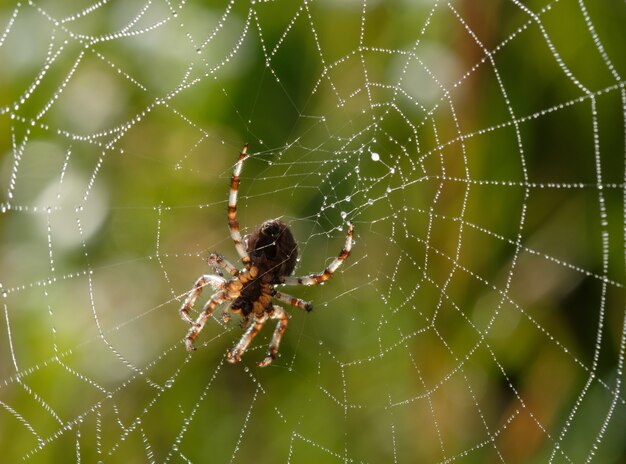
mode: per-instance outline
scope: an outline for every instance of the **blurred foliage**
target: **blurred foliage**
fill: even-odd
[[[599,463],[621,463],[625,455],[624,358],[624,95],[626,6],[612,2],[537,1],[441,2],[430,1],[198,2],[62,2],[49,0],[31,3],[4,2],[0,11],[0,203],[0,283],[5,294],[0,332],[0,447],[7,462],[249,462],[580,462],[591,456]],[[244,232],[269,217],[284,217],[301,245],[298,273],[319,272],[342,247],[344,215],[356,224],[356,242],[350,259],[326,286],[288,290],[317,306],[308,316],[294,309],[278,358],[269,369],[256,368],[273,330],[266,326],[237,366],[223,364],[224,352],[242,336],[238,324],[212,321],[201,334],[198,351],[189,357],[181,344],[186,328],[177,315],[180,298],[207,268],[207,253],[217,251],[236,262],[225,215],[230,174],[240,148],[248,141],[254,156],[244,164],[238,213]]]

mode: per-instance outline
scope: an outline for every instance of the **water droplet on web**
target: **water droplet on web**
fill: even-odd
[[[7,292],[3,290],[2,293],[1,292],[3,298],[7,298],[8,294]]]
[[[371,159],[374,161],[379,161],[380,159],[380,155],[376,152],[371,152]]]
[[[367,203],[369,204],[367,205],[372,205],[374,204],[374,200],[372,199],[368,199]]]
[[[340,216],[341,214],[342,219],[345,219],[347,217],[347,213],[345,211],[341,211]]]
[[[351,202],[351,195],[350,197],[349,195],[345,197],[345,201],[349,202],[350,200]]]

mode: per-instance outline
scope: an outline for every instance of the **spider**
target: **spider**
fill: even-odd
[[[228,204],[228,224],[235,248],[245,267],[241,271],[219,254],[211,253],[207,261],[216,274],[206,274],[198,278],[179,311],[180,317],[191,325],[185,339],[186,349],[190,352],[195,351],[194,342],[217,306],[228,303],[222,313],[222,320],[227,323],[230,319],[229,312],[242,315],[242,327],[247,329],[237,344],[226,353],[226,360],[231,363],[238,362],[250,343],[269,319],[277,319],[278,323],[272,337],[266,356],[258,365],[264,368],[276,358],[281,338],[288,324],[289,313],[279,305],[272,304],[274,299],[309,312],[314,308],[311,303],[276,290],[276,285],[315,285],[324,283],[349,256],[352,247],[353,225],[348,221],[348,232],[344,246],[340,253],[322,273],[316,273],[301,277],[292,276],[297,260],[297,244],[288,226],[279,219],[271,219],[264,222],[242,240],[236,215],[238,189],[243,162],[248,158],[246,143],[235,166],[231,180]],[[194,322],[188,314],[205,285],[211,286],[215,291]],[[220,267],[224,269],[232,278],[226,279]]]

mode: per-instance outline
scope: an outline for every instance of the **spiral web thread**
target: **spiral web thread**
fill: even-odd
[[[111,2],[104,0],[75,9],[52,2],[22,2],[2,8],[0,32],[1,76],[14,90],[0,105],[3,141],[1,222],[6,230],[0,267],[4,341],[1,345],[0,416],[9,461],[46,462],[61,455],[68,461],[199,462],[247,462],[259,452],[270,462],[618,462],[623,452],[626,400],[623,389],[626,336],[624,293],[626,90],[621,56],[605,43],[612,37],[602,13],[584,1],[500,2],[501,36],[487,35],[471,2],[399,2],[414,26],[398,39],[378,17],[391,12],[380,2],[227,2],[209,6],[186,2]],[[353,254],[325,286],[312,289],[290,288],[288,292],[313,301],[317,310],[306,316],[295,309],[279,357],[269,369],[255,368],[272,330],[257,338],[238,366],[225,365],[223,354],[242,334],[237,325],[215,318],[198,339],[199,352],[187,355],[181,342],[186,330],[176,311],[197,276],[210,271],[203,260],[214,249],[235,260],[225,217],[229,174],[244,141],[254,153],[243,169],[239,204],[243,233],[265,218],[280,216],[293,227],[301,251],[298,274],[321,271],[341,248],[347,219],[356,224]],[[512,50],[520,49],[537,70],[549,67],[555,88],[540,87],[542,76],[512,77]],[[561,17],[573,21],[568,35],[586,43],[583,67],[571,53],[558,25]],[[206,124],[201,109],[207,103],[220,109],[230,122]],[[253,62],[259,64],[244,99],[233,81],[250,71]],[[558,141],[534,141],[536,127],[557,125]],[[482,119],[469,111],[488,99],[498,108]],[[304,89],[295,89],[287,75],[308,72]],[[519,84],[543,97],[523,101]],[[583,335],[564,323],[583,319]],[[290,128],[268,134],[270,126],[288,121]],[[464,45],[453,53],[450,35]],[[587,298],[578,307],[568,295]],[[584,130],[572,134],[574,119]]]

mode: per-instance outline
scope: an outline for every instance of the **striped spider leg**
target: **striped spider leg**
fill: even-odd
[[[237,214],[237,207],[238,191],[240,180],[240,176],[244,161],[247,157],[248,143],[243,148],[235,165],[231,179],[228,206],[228,221],[231,237],[232,238],[237,252],[246,268],[250,267],[251,261],[247,251],[242,242],[239,223],[236,216]]]
[[[330,278],[337,269],[347,258],[351,252],[353,239],[353,224],[348,221],[348,232],[344,246],[340,253],[323,272],[300,277],[294,276],[283,276],[279,277],[279,282],[288,285],[303,285],[308,286],[321,284]],[[285,298],[294,298],[285,294],[280,294]],[[300,307],[300,304],[294,304],[289,300],[290,304]],[[285,299],[280,299],[286,302],[288,301]]]
[[[227,281],[223,277],[209,274],[205,274],[198,278],[193,287],[189,292],[183,304],[179,310],[179,314],[183,320],[190,324],[194,324],[194,321],[189,317],[189,313],[199,295],[204,287],[204,286],[209,285],[215,290],[221,291],[212,296],[216,296],[224,290]]]

